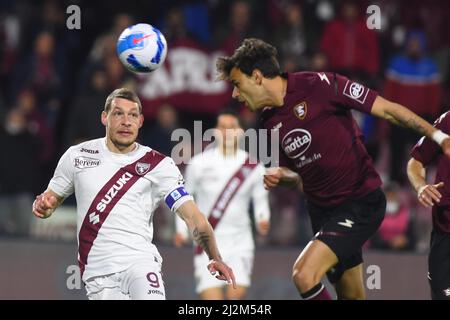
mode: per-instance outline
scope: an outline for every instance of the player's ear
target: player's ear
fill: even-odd
[[[101,114],[101,121],[102,123],[106,128],[107,124],[107,114],[104,110]]]
[[[144,117],[143,114],[140,114],[139,127],[140,129],[142,126],[144,121]]]
[[[262,82],[263,77],[262,72],[258,69],[254,69],[252,73],[252,77],[253,77],[256,83],[256,84],[260,85]]]

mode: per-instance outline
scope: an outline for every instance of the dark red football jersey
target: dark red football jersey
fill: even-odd
[[[266,108],[262,113],[262,124],[268,130],[275,129],[279,131],[280,157],[278,165],[288,167],[299,174],[303,181],[304,191],[309,201],[321,206],[328,207],[337,205],[349,199],[361,197],[381,186],[381,179],[377,173],[362,141],[363,136],[352,115],[351,108],[368,114],[378,93],[348,79],[343,76],[331,73],[299,72],[287,74],[287,90],[284,100],[284,105],[279,108]]]
[[[444,182],[444,186],[438,190],[442,195],[440,203],[434,205],[432,210],[433,220],[433,225],[435,229],[441,232],[450,233],[450,160],[442,151],[441,147],[431,139],[424,137],[422,137],[414,147],[411,152],[412,157],[423,164],[426,167],[433,163],[437,165],[437,169],[435,183]],[[435,122],[434,126],[447,134],[450,134],[450,115],[448,111],[439,117]]]

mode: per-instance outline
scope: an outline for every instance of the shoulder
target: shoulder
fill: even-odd
[[[289,74],[289,81],[293,81],[294,83],[293,89],[300,89],[304,90],[306,88],[304,87],[309,87],[314,85],[320,81],[325,77],[330,77],[331,73],[327,72],[326,72],[301,71],[303,72],[298,72]]]
[[[66,152],[67,153],[82,153],[88,155],[95,155],[100,153],[102,140],[104,138],[98,138],[100,139],[96,139],[85,141],[76,145],[71,146]]]
[[[450,111],[448,111],[444,113],[439,116],[434,123],[434,125],[440,128],[448,134],[450,134]]]

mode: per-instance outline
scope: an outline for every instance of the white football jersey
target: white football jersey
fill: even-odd
[[[214,230],[220,252],[224,254],[231,251],[240,250],[246,251],[254,249],[254,244],[249,213],[251,200],[253,200],[253,210],[256,223],[270,219],[270,213],[268,197],[268,192],[263,185],[263,176],[266,168],[259,164],[248,172],[243,182],[231,199],[222,216]],[[187,191],[193,196],[200,210],[209,218],[214,205],[230,180],[242,166],[248,157],[248,153],[239,149],[235,155],[224,156],[218,148],[213,148],[193,157],[185,172],[186,186]],[[176,217],[176,230],[188,237],[187,227],[180,218]]]
[[[182,175],[170,157],[166,157],[150,148],[136,143],[136,149],[126,154],[115,154],[106,147],[106,137],[88,141],[69,148],[61,158],[48,187],[64,199],[75,192],[77,204],[77,219],[78,259],[84,280],[97,276],[114,273],[127,269],[133,262],[149,259],[161,263],[162,259],[156,247],[152,242],[153,236],[152,217],[162,198],[174,213],[184,202],[192,199],[184,189]]]

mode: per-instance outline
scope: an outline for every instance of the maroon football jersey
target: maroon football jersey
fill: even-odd
[[[433,225],[436,230],[443,232],[450,233],[450,159],[443,153],[441,148],[438,144],[426,137],[422,137],[414,147],[411,152],[412,157],[423,164],[425,167],[433,163],[437,165],[437,171],[435,181],[435,183],[444,182],[444,186],[438,190],[442,195],[440,203],[434,205],[432,211],[433,221]],[[448,111],[439,117],[435,122],[434,126],[444,132],[450,135],[450,115]]]
[[[327,207],[334,206],[347,200],[361,197],[373,191],[381,185],[381,180],[375,169],[363,143],[362,134],[351,113],[352,108],[369,114],[378,92],[369,89],[340,75],[332,73],[300,72],[287,74],[287,90],[284,100],[284,105],[279,108],[266,108],[262,114],[262,121],[265,128],[270,130],[275,129],[279,131],[280,153],[279,166],[285,166],[298,173],[302,178],[304,191],[308,199],[317,205]]]

